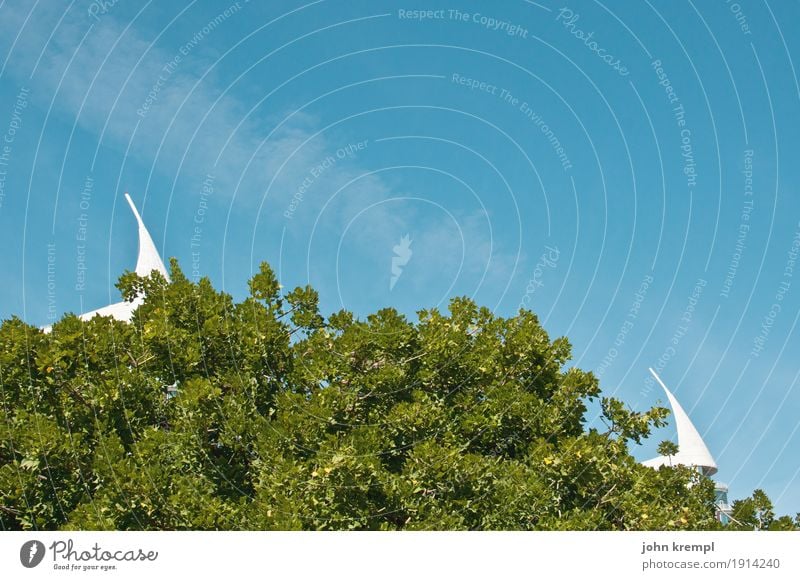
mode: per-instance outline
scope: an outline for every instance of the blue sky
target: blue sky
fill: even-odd
[[[570,337],[576,366],[597,371],[604,390],[641,409],[665,399],[648,379],[647,367],[656,366],[703,434],[735,498],[762,486],[783,512],[800,512],[798,328],[800,269],[794,262],[800,231],[798,146],[800,93],[795,63],[800,55],[800,4],[755,2],[469,2],[242,2],[2,2],[0,12],[0,234],[3,278],[0,313],[44,326],[54,314],[89,310],[119,299],[113,282],[136,262],[135,223],[121,195],[130,191],[164,257],[177,256],[187,274],[205,276],[240,299],[248,278],[262,259],[275,265],[285,286],[310,283],[320,291],[326,313],[344,307],[363,315],[389,304],[409,314],[466,294],[503,315],[512,315],[522,303],[537,312],[550,335]],[[635,453],[643,459],[654,454],[654,443],[675,433],[668,427]]]

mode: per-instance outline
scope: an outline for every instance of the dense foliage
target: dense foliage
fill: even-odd
[[[731,521],[728,529],[735,530],[765,530],[788,531],[800,529],[800,513],[797,514],[794,520],[786,515],[776,517],[771,501],[763,490],[756,489],[751,497],[733,502],[731,513]]]
[[[130,324],[99,317],[87,322],[68,314],[47,334],[13,317],[0,325],[0,527],[9,529],[715,529],[713,482],[684,467],[643,468],[628,449],[666,421],[668,410],[656,407],[640,414],[601,394],[596,377],[567,365],[571,347],[565,338],[550,340],[533,313],[524,310],[504,320],[464,298],[452,300],[448,313],[421,310],[415,323],[387,308],[359,321],[344,310],[325,319],[318,313],[316,292],[307,286],[284,294],[267,264],[250,280],[250,297],[238,304],[207,281],[189,282],[173,260],[171,284],[155,272],[149,279],[126,273],[118,284],[126,300],[144,292],[146,298]],[[607,430],[586,429],[587,402],[599,399]],[[763,501],[738,506],[744,525],[765,517]]]

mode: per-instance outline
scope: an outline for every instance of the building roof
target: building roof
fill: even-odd
[[[650,368],[650,372],[666,393],[675,418],[678,440],[678,453],[671,457],[660,456],[644,462],[643,465],[654,468],[664,465],[683,465],[700,468],[704,474],[710,476],[716,473],[718,469],[715,461],[699,433],[684,410],[654,370]]]

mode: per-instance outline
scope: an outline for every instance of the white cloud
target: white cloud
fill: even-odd
[[[489,264],[485,282],[505,287],[516,257],[492,248],[487,221],[483,214],[452,210],[458,226],[443,212],[422,220],[419,208],[387,201],[398,196],[379,174],[366,175],[357,158],[342,160],[314,184],[290,223],[282,215],[295,191],[311,169],[346,143],[330,132],[313,137],[320,126],[315,118],[305,113],[294,114],[265,142],[270,131],[284,121],[286,113],[264,115],[268,102],[255,114],[248,115],[250,104],[240,101],[234,90],[226,93],[209,61],[196,49],[187,57],[156,44],[139,29],[116,20],[113,14],[105,14],[96,25],[84,8],[76,8],[64,16],[58,3],[39,4],[22,31],[9,60],[9,70],[17,79],[26,79],[35,65],[37,69],[31,81],[40,108],[50,95],[56,94],[54,110],[118,151],[126,151],[133,132],[137,131],[129,152],[144,165],[154,164],[161,175],[189,174],[199,181],[208,173],[215,173],[215,193],[232,195],[237,182],[241,185],[235,203],[256,208],[273,176],[277,175],[269,194],[272,200],[266,207],[268,224],[287,225],[298,246],[308,241],[313,222],[323,211],[315,239],[338,240],[352,219],[370,205],[375,205],[352,233],[359,239],[360,260],[383,265],[400,235],[410,233],[415,241],[413,284],[423,287],[431,276],[456,275],[463,252],[464,266],[461,276],[478,281]],[[0,10],[6,30],[20,30],[26,17],[27,3],[10,0]],[[219,26],[234,25],[234,18],[247,18],[246,7]],[[11,37],[0,38],[0,49],[10,50]],[[156,98],[141,115],[153,88],[157,86]],[[350,181],[355,180],[327,205],[335,191]],[[224,143],[226,148],[218,166],[213,167]],[[180,56],[175,68],[163,69]],[[213,32],[204,42],[214,44]]]

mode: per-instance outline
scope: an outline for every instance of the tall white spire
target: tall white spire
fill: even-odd
[[[150,275],[153,270],[158,271],[170,282],[169,275],[150,235],[137,209],[127,191],[125,197],[133,213],[138,225],[138,256],[135,270],[136,274],[143,277]],[[132,302],[123,301],[113,304],[79,315],[82,320],[89,320],[95,316],[110,316],[118,320],[128,322],[132,317],[133,313],[143,301],[143,297],[139,296]],[[41,329],[45,332],[50,332],[52,327],[48,326]]]
[[[137,261],[135,270],[136,274],[143,277],[147,276],[154,270],[159,271],[169,282],[169,276],[162,260],[148,231],[140,215],[129,194],[126,192],[124,195],[133,213],[138,225],[139,248]]]
[[[656,468],[662,465],[678,464],[700,468],[705,475],[711,476],[716,473],[718,469],[715,461],[699,433],[684,410],[654,370],[650,367],[649,371],[664,390],[670,403],[675,419],[678,438],[678,453],[671,457],[660,456],[642,463],[646,466]]]

